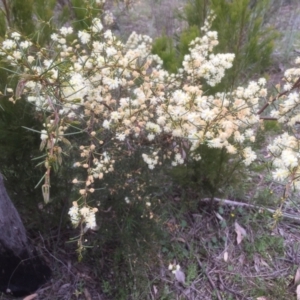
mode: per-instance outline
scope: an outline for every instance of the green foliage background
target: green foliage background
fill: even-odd
[[[213,11],[216,16],[211,30],[218,32],[219,45],[215,49],[216,53],[235,53],[235,58],[232,69],[226,71],[226,76],[214,91],[229,91],[235,86],[242,84],[255,75],[260,75],[265,72],[271,63],[271,56],[274,45],[274,40],[278,37],[278,33],[272,28],[265,25],[269,16],[268,12],[271,4],[271,0],[252,1],[248,0],[189,0],[184,9],[178,16],[188,24],[187,29],[178,35],[173,37],[162,36],[154,41],[153,49],[153,53],[157,54],[162,57],[165,66],[169,71],[174,72],[181,67],[184,55],[188,54],[188,45],[194,38],[201,35],[201,29],[209,12]]]

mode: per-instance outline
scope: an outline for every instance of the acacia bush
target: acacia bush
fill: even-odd
[[[44,117],[40,148],[46,152],[45,163],[46,170],[43,191],[45,202],[49,200],[49,181],[51,170],[56,170],[62,162],[64,149],[69,146],[68,135],[83,133],[87,136],[86,143],[79,146],[80,160],[74,165],[87,170],[87,179],[76,179],[72,180],[79,188],[80,197],[70,212],[74,225],[85,221],[87,228],[95,226],[95,209],[87,205],[88,196],[96,190],[91,186],[95,181],[114,171],[114,164],[138,151],[142,151],[141,158],[151,170],[156,168],[169,160],[173,166],[183,164],[189,151],[189,158],[202,159],[194,151],[200,144],[205,143],[214,148],[226,147],[227,151],[243,161],[247,166],[256,157],[248,145],[253,139],[253,132],[249,127],[259,119],[254,113],[257,108],[259,96],[267,94],[264,88],[265,80],[261,79],[258,83],[251,83],[248,88],[239,89],[229,94],[217,94],[216,98],[204,95],[199,84],[203,77],[211,87],[220,82],[226,69],[231,68],[234,54],[212,54],[213,48],[218,43],[216,32],[209,31],[210,23],[209,19],[204,29],[204,36],[195,40],[191,49],[191,54],[185,57],[182,71],[176,75],[171,75],[161,68],[161,61],[159,57],[151,54],[151,41],[149,37],[132,34],[127,43],[123,44],[115,38],[109,29],[102,33],[103,27],[101,20],[95,18],[89,31],[78,31],[78,41],[72,39],[73,27],[62,27],[60,31],[51,35],[54,51],[39,50],[37,45],[21,37],[19,33],[14,32],[2,44],[2,58],[11,64],[15,73],[21,76],[14,92],[10,89],[6,90],[7,94],[11,93],[10,101],[16,102],[23,94]],[[230,101],[231,97],[240,97],[245,94],[249,101]],[[81,218],[79,211],[84,208],[81,212],[92,219]],[[82,202],[83,207],[78,206],[78,202]],[[246,134],[242,137],[240,131]],[[243,116],[243,122],[239,121]]]

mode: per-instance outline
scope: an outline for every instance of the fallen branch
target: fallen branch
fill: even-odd
[[[213,198],[214,201],[218,202],[222,205],[227,205],[244,207],[253,208],[253,209],[267,211],[273,214],[274,213],[276,212],[276,209],[273,209],[251,204],[240,202],[235,201],[226,199],[217,198]],[[292,214],[284,212],[282,212],[282,217],[285,218],[295,221],[298,223],[300,223],[300,215],[298,216],[296,216]],[[202,198],[204,199],[200,199],[200,201],[207,202],[211,201],[211,198]]]

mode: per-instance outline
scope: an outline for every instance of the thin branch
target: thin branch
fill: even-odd
[[[276,97],[270,101],[265,104],[257,113],[259,115],[270,105],[281,97],[290,93],[291,91],[300,87],[300,76],[297,81],[294,84],[290,90],[286,91],[285,91],[281,93]]]
[[[259,118],[263,120],[271,120],[278,121],[278,118],[266,116],[260,116]]]
[[[278,118],[266,116],[261,116],[259,117],[261,120],[274,121],[278,121]],[[295,124],[298,125],[300,124],[300,122],[298,121],[296,121]]]

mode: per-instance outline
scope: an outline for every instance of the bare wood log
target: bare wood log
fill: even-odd
[[[267,211],[271,213],[275,213],[276,210],[274,209],[264,207],[256,205],[249,204],[247,203],[239,202],[231,200],[218,198],[213,198],[213,202],[214,201],[218,202],[222,205],[238,206],[242,207],[246,207],[255,209],[260,210]],[[292,220],[298,223],[300,223],[300,214],[299,216],[284,212],[282,212],[282,217],[285,218]],[[210,198],[202,198],[204,199],[200,199],[200,201],[206,202],[210,202],[212,199]]]

